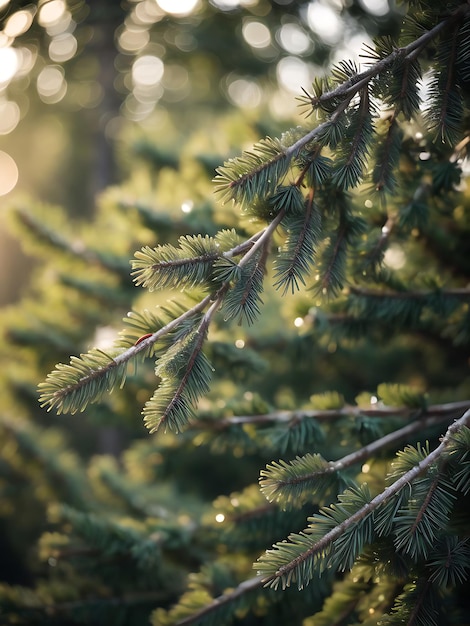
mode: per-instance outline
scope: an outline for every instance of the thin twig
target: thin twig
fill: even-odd
[[[419,300],[428,298],[434,296],[438,293],[444,296],[457,298],[465,300],[470,298],[470,289],[465,287],[463,288],[452,288],[433,291],[431,290],[420,290],[400,291],[376,289],[373,289],[351,285],[349,288],[350,292],[356,295],[369,297],[370,298],[382,298],[384,297],[403,300],[404,299],[412,299]]]
[[[209,604],[202,609],[183,619],[176,623],[175,626],[187,626],[195,623],[225,605],[230,604],[235,601],[240,597],[249,592],[263,587],[263,582],[258,576],[241,582],[235,589],[216,598]]]
[[[328,421],[354,416],[383,417],[397,416],[412,417],[416,414],[416,410],[408,407],[394,407],[378,404],[367,407],[363,407],[352,405],[346,405],[340,409],[322,410],[296,410],[292,411],[284,410],[264,414],[252,415],[242,415],[227,417],[215,420],[200,420],[193,422],[192,428],[199,428],[221,430],[234,426],[248,424],[289,423],[295,423],[304,418],[309,418],[321,421]],[[457,412],[470,408],[470,399],[457,402],[431,405],[427,407],[425,413],[425,417],[438,416],[447,416],[451,417]]]

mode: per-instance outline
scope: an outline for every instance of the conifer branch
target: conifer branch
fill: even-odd
[[[106,391],[111,391],[118,381],[121,386],[125,379],[127,364],[140,353],[146,351],[162,337],[177,327],[184,321],[202,311],[212,299],[209,294],[195,305],[137,344],[117,355],[110,356],[96,349],[78,357],[72,357],[69,365],[59,364],[55,370],[48,374],[46,380],[38,385],[41,406],[55,409],[58,413],[83,411],[89,403],[97,401]]]
[[[258,573],[262,578],[265,585],[277,588],[281,582],[283,588],[287,587],[295,576],[295,571],[305,571],[307,563],[326,550],[332,543],[343,535],[352,527],[361,522],[379,507],[387,502],[405,487],[411,483],[441,457],[455,434],[470,421],[470,409],[448,428],[438,447],[411,469],[403,474],[391,485],[327,533],[320,539],[313,542],[309,539],[309,535],[304,532],[299,535],[292,535],[290,543],[282,542],[275,545],[273,550],[267,551],[258,561]],[[300,589],[309,581],[299,576],[297,580]],[[286,563],[283,557],[291,555],[298,551],[299,554]]]
[[[470,299],[470,289],[466,287],[462,288],[454,288],[440,289],[436,291],[424,290],[393,291],[388,289],[372,289],[355,285],[349,285],[349,291],[355,295],[362,296],[369,298],[387,298],[401,300],[426,300],[435,297],[436,294],[451,298],[450,297],[465,301]]]
[[[313,108],[330,101],[338,99],[344,99],[337,108],[331,118],[310,131],[286,150],[286,156],[291,157],[297,155],[300,150],[323,132],[327,126],[341,115],[353,97],[375,77],[390,68],[401,59],[411,59],[443,31],[453,24],[464,18],[470,11],[470,7],[466,4],[457,9],[454,13],[412,42],[404,47],[398,48],[384,58],[378,61],[366,70],[353,76],[349,79],[330,91],[322,94],[317,98],[309,97]]]
[[[385,418],[393,416],[414,417],[417,411],[408,407],[397,407],[374,405],[363,407],[352,405],[346,405],[339,409],[317,410],[310,409],[290,411],[284,410],[263,414],[231,416],[209,421],[205,420],[196,420],[191,427],[218,430],[224,430],[238,425],[255,424],[284,423],[289,424],[307,418],[328,422],[346,417],[359,416],[367,416],[381,418]],[[449,403],[429,405],[424,412],[420,414],[422,418],[441,418],[453,419],[455,414],[470,407],[470,400]]]
[[[286,507],[292,503],[297,506],[303,502],[308,495],[308,501],[316,501],[334,485],[341,483],[341,473],[347,468],[362,462],[376,454],[380,451],[404,439],[411,434],[444,422],[448,422],[449,417],[435,416],[420,419],[390,433],[335,461],[326,461],[318,455],[308,454],[302,457],[298,456],[288,463],[282,461],[270,464],[261,473],[259,481],[261,490],[269,502],[278,501]]]
[[[216,598],[209,604],[199,611],[177,622],[174,626],[187,626],[198,623],[206,617],[212,614],[228,605],[235,603],[238,599],[246,594],[261,588],[264,586],[263,581],[258,577],[253,577],[242,582],[234,589]]]

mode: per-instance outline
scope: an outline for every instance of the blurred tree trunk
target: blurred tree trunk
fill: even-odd
[[[90,50],[96,57],[99,67],[98,80],[103,92],[103,96],[98,106],[90,111],[93,117],[92,122],[92,139],[91,144],[93,152],[90,159],[91,167],[89,183],[89,192],[94,205],[95,198],[106,188],[110,185],[117,182],[117,173],[114,142],[109,131],[109,123],[118,116],[121,103],[121,98],[115,87],[117,75],[115,60],[117,52],[115,42],[116,29],[123,23],[126,13],[122,5],[111,0],[94,0],[88,3],[90,7],[90,22],[94,28],[93,37],[90,43]],[[118,429],[114,427],[103,427],[98,431],[99,443],[99,448],[102,453],[118,456],[123,447],[122,437]]]
[[[126,12],[121,5],[109,0],[96,0],[88,3],[90,7],[90,16],[89,21],[92,25],[94,30],[90,50],[95,56],[99,66],[98,80],[103,92],[103,96],[98,106],[92,110],[93,116],[93,138],[92,173],[90,181],[90,189],[94,197],[111,184],[115,183],[117,179],[115,152],[112,137],[109,131],[109,123],[118,116],[121,103],[121,97],[116,88],[117,71],[115,62],[117,53],[115,41],[116,28],[124,22]]]

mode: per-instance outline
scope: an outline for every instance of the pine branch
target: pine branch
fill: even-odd
[[[305,209],[302,216],[284,220],[283,225],[288,229],[288,237],[284,248],[275,260],[275,277],[276,281],[273,285],[277,288],[283,288],[282,295],[286,295],[289,290],[293,293],[300,288],[300,283],[305,285],[305,277],[309,275],[314,260],[315,246],[320,234],[321,226],[320,216],[314,204],[314,189],[310,187],[308,198],[305,204]]]
[[[263,425],[273,423],[287,424],[307,418],[329,422],[336,419],[355,416],[367,416],[381,418],[386,418],[394,416],[416,417],[416,410],[409,407],[392,407],[375,404],[368,407],[346,405],[339,409],[327,410],[313,410],[309,409],[290,411],[277,411],[270,413],[258,415],[241,415],[221,418],[216,420],[200,420],[193,422],[193,428],[198,428],[218,430],[224,430],[236,425],[253,424]],[[449,403],[429,405],[424,413],[420,412],[421,418],[454,419],[456,414],[463,410],[470,408],[470,400]]]
[[[343,113],[345,102],[349,103],[353,97],[375,77],[391,67],[401,59],[411,58],[424,48],[435,38],[449,27],[463,19],[470,11],[469,5],[462,5],[454,13],[406,46],[398,48],[382,59],[378,61],[366,70],[354,76],[330,91],[310,100],[313,108],[320,104],[337,99],[344,99],[330,119],[334,121]],[[327,121],[315,128],[288,148],[286,152],[287,157],[295,155],[306,145],[322,133],[330,121]]]
[[[246,594],[257,590],[263,587],[263,581],[256,577],[241,582],[236,588],[216,598],[209,604],[199,611],[182,620],[178,621],[174,626],[188,626],[191,624],[196,624],[205,618],[211,615],[216,614],[219,610],[223,610],[227,605],[231,605],[237,602],[238,599]]]
[[[439,446],[416,465],[383,491],[319,539],[312,542],[309,535],[304,532],[299,535],[290,535],[290,542],[283,542],[276,545],[258,560],[258,573],[262,578],[265,585],[276,588],[281,584],[283,588],[289,586],[292,580],[297,580],[299,590],[308,583],[308,579],[313,571],[312,562],[353,527],[369,517],[371,513],[386,503],[437,461],[446,450],[453,436],[470,421],[470,410],[467,410],[462,417],[454,422],[448,429]]]
[[[430,127],[434,129],[442,142],[452,143],[459,138],[464,111],[461,93],[455,86],[455,72],[457,57],[457,32],[459,25],[457,24],[447,41],[442,42],[438,55],[442,61],[442,67],[436,73],[430,86],[431,103],[425,114]]]
[[[79,357],[72,357],[69,365],[58,364],[56,369],[47,376],[46,380],[38,385],[41,407],[48,407],[47,411],[54,409],[59,413],[83,411],[89,403],[97,401],[107,391],[111,391],[117,383],[122,385],[125,379],[127,364],[137,357],[140,353],[147,351],[162,337],[176,328],[187,319],[194,316],[205,308],[211,300],[212,296],[208,295],[195,305],[137,344],[122,353],[112,357],[102,351],[95,349]]]
[[[368,298],[388,298],[398,300],[422,300],[426,301],[436,296],[436,292],[425,290],[409,290],[401,292],[399,291],[372,289],[355,285],[351,285],[348,290],[354,294],[360,296],[364,296]],[[454,298],[459,300],[466,301],[470,299],[470,289],[465,287],[463,288],[457,288],[439,289],[438,294],[444,297]]]
[[[322,137],[328,137],[347,109],[354,97],[365,89],[374,78],[392,67],[400,61],[404,62],[420,51],[447,28],[462,19],[470,10],[468,6],[461,6],[454,13],[417,39],[406,46],[397,49],[361,73],[356,73],[332,90],[317,97],[306,96],[313,108],[329,102],[338,102],[327,120],[317,126],[286,148],[281,142],[269,138],[255,145],[251,151],[246,152],[240,157],[226,162],[223,167],[218,168],[215,180],[217,191],[224,199],[249,204],[272,195],[288,171],[292,158],[296,158],[304,147]]]
[[[174,344],[160,360],[157,365],[156,372],[162,381],[152,397],[146,404],[143,410],[144,422],[151,433],[155,431],[163,424],[176,432],[180,432],[194,414],[193,408],[199,397],[208,391],[212,368],[202,351],[212,317],[220,306],[225,292],[225,287],[209,308],[196,329]]]
[[[314,455],[308,454],[302,457],[297,457],[289,462],[282,461],[274,462],[261,471],[260,478],[260,489],[269,502],[278,502],[286,508],[292,506],[298,506],[306,501],[315,502],[321,501],[327,492],[336,489],[337,494],[347,482],[341,474],[345,469],[371,458],[380,451],[405,439],[411,434],[449,420],[448,416],[434,416],[417,420],[380,438],[356,451],[349,454],[336,461],[326,462],[319,454]]]

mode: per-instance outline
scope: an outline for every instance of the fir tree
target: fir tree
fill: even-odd
[[[45,226],[40,209],[15,209],[16,224],[39,250],[57,254],[36,293],[8,326],[22,373],[10,372],[11,405],[20,389],[23,402],[35,403],[34,375],[50,366],[52,371],[40,385],[39,425],[4,417],[0,472],[15,488],[15,498],[33,499],[39,520],[48,505],[48,524],[41,537],[31,586],[0,586],[0,614],[5,623],[56,624],[151,623],[155,626],[193,624],[364,624],[455,625],[464,623],[469,611],[464,588],[469,576],[470,406],[468,347],[470,341],[468,236],[470,203],[466,186],[470,11],[468,3],[409,2],[398,36],[377,37],[362,68],[344,60],[303,94],[305,127],[292,129],[278,138],[267,137],[217,168],[215,183],[219,201],[208,224],[204,206],[192,214],[186,233],[161,227],[166,218],[136,201],[130,210],[114,190],[105,196],[92,231],[83,231],[83,246],[74,246],[66,225]],[[70,420],[70,438],[80,411],[87,416],[86,436],[91,436],[93,423],[117,424],[135,435],[119,460],[98,455],[89,461],[67,451],[60,436],[38,426],[48,419]],[[90,343],[90,328],[116,326],[117,314],[135,294],[125,257],[140,232],[145,240],[132,259],[131,278],[143,293],[111,346],[98,345],[66,362],[75,345]],[[99,233],[113,223],[113,247],[102,249]],[[139,434],[138,410],[152,436]],[[15,501],[4,482],[6,509]],[[50,360],[59,353],[65,362],[54,367]]]

